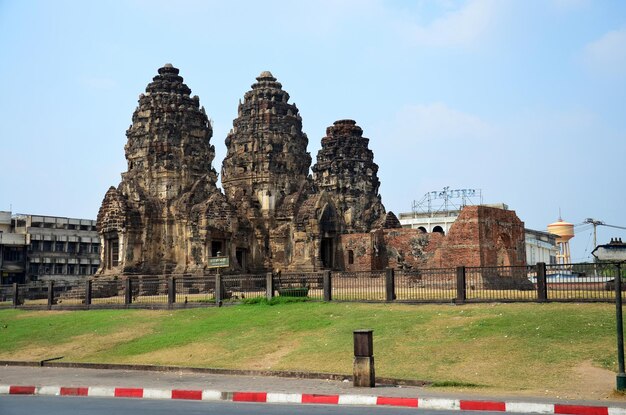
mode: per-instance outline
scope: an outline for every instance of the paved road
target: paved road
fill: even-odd
[[[143,399],[65,397],[25,396],[0,396],[0,414],[5,415],[122,415],[126,414],[139,415],[170,415],[174,414],[193,415],[291,415],[295,414],[312,415],[403,415],[416,412],[416,408],[398,408],[353,406],[353,407],[325,405],[252,404],[246,404],[227,402],[160,401]],[[420,415],[458,415],[459,411],[444,411],[418,410]]]

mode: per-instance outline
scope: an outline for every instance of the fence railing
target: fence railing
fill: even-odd
[[[129,276],[121,278],[96,278],[80,282],[49,281],[24,284],[0,285],[0,307],[47,308],[169,308],[210,306],[244,302],[249,299],[270,298],[275,296],[302,297],[318,301],[349,301],[461,303],[474,302],[519,302],[576,301],[615,302],[615,280],[618,276],[618,268],[614,263],[550,265],[540,263],[534,266],[514,267],[465,267],[415,270],[392,270],[361,272],[326,272],[296,273],[190,276]]]

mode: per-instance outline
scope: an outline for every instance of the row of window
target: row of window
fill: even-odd
[[[29,267],[29,273],[32,275],[48,275],[52,274],[57,275],[88,275],[95,274],[98,269],[98,265],[88,265],[66,264],[43,264],[31,263]]]
[[[5,247],[3,251],[3,260],[9,262],[20,262],[24,260],[24,253],[22,248],[9,247]]]
[[[31,245],[29,247],[29,252],[54,252],[77,253],[99,253],[100,243],[89,243],[67,242],[55,241],[57,242],[47,241],[31,241]]]
[[[60,229],[73,230],[92,231],[96,231],[96,225],[84,225],[61,223],[35,222],[31,223],[31,227],[36,227],[50,229]]]

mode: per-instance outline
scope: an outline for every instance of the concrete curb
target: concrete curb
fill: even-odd
[[[529,413],[585,415],[626,415],[626,408],[601,406],[515,402],[437,398],[408,398],[345,394],[327,395],[315,394],[258,392],[246,391],[227,392],[212,390],[199,390],[99,387],[28,386],[22,385],[0,385],[0,395],[35,395],[105,397],[157,399],[169,399],[269,403],[350,405],[410,407],[424,409],[472,411],[493,411],[515,413],[525,412]]]
[[[244,376],[267,376],[284,378],[330,380],[343,381],[352,379],[352,374],[325,373],[319,372],[287,371],[259,370],[231,369],[206,368],[179,366],[156,365],[119,364],[111,363],[88,363],[62,362],[56,361],[60,358],[54,358],[40,361],[20,361],[0,360],[0,366],[13,366],[36,367],[92,369],[113,370],[149,371],[160,372],[183,372],[209,374]],[[381,377],[376,377],[376,383],[382,385],[405,386],[428,386],[431,382],[419,380],[401,379]]]

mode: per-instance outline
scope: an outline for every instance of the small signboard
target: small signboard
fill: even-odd
[[[229,267],[229,257],[225,256],[218,256],[216,257],[212,257],[208,258],[208,268],[224,268]]]
[[[619,262],[626,262],[626,244],[622,243],[621,239],[619,240],[612,240],[610,244],[600,245],[595,248],[592,252],[593,256],[600,260],[606,261]]]

